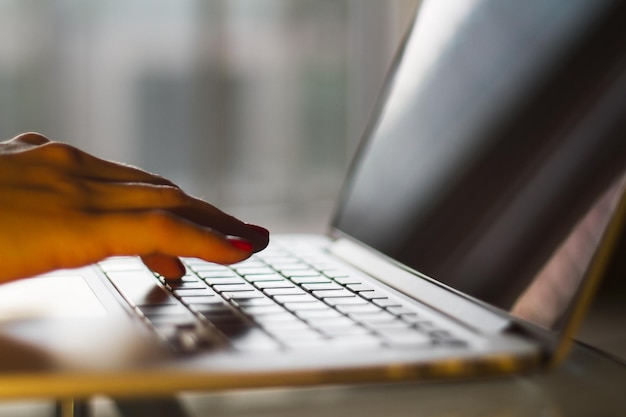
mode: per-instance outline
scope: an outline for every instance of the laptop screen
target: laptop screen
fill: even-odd
[[[624,112],[624,91],[623,51],[615,32],[621,30],[624,11],[609,10],[621,2],[583,0],[504,2],[499,0],[449,1],[435,0],[422,2],[414,24],[393,69],[351,171],[333,227],[446,286],[503,309],[510,310],[561,241],[615,174],[623,167],[622,139]]]

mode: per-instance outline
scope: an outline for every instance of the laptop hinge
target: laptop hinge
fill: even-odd
[[[330,245],[329,251],[339,258],[387,285],[400,292],[444,314],[469,327],[488,334],[504,332],[509,326],[511,322],[508,318],[501,316],[477,303],[438,285],[427,277],[404,269],[379,253],[352,241],[346,238],[339,238]]]

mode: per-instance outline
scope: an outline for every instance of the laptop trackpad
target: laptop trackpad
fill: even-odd
[[[55,368],[105,369],[124,368],[167,354],[161,344],[156,343],[124,316],[113,313],[96,295],[85,277],[69,271],[56,274],[37,277],[0,285],[0,378],[5,371],[41,370]]]
[[[107,315],[107,311],[83,278],[77,275],[49,276],[26,279],[0,285],[0,322],[12,320],[43,318],[47,319],[103,317]]]

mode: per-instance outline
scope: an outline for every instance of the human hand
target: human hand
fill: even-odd
[[[269,238],[268,231],[258,226],[246,224],[203,201],[190,196],[168,180],[133,167],[102,160],[66,144],[50,141],[39,134],[27,133],[5,142],[0,142],[0,283],[57,269],[84,266],[111,256],[126,255],[139,255],[149,268],[167,277],[176,278],[183,275],[185,269],[177,256],[193,257],[224,264],[239,262],[265,247]]]

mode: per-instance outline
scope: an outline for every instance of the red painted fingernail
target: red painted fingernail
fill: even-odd
[[[247,252],[251,252],[253,248],[253,247],[252,243],[244,239],[236,237],[227,237],[228,242],[234,247],[239,250]]]

